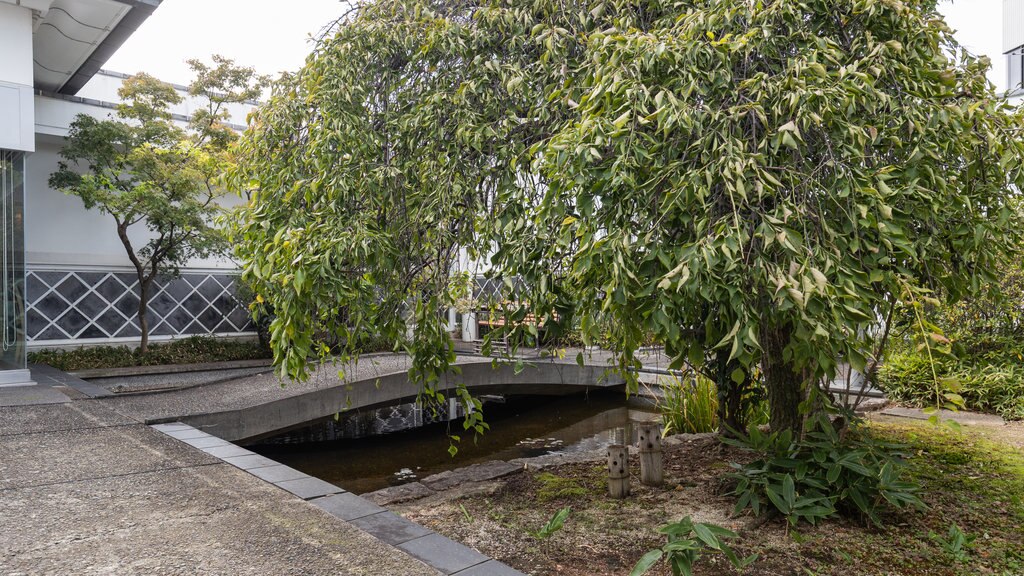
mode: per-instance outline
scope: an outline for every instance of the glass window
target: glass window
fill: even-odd
[[[24,168],[24,154],[0,149],[0,309],[0,370],[16,370],[26,368],[25,331],[23,220]]]

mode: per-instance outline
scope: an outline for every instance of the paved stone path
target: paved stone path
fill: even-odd
[[[90,398],[103,393],[79,381],[49,374],[38,387],[0,389],[0,574],[92,574],[417,575],[501,576],[519,573],[352,494],[182,424],[147,426],[143,421],[154,414],[169,416],[180,410],[236,406],[303,392],[327,378],[281,388],[277,380],[255,378],[247,384],[221,385],[133,398]],[[401,369],[404,358],[387,358],[361,368],[369,373]]]

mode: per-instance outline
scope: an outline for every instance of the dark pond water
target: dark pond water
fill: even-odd
[[[315,442],[289,443],[322,435],[323,422],[308,430],[300,430],[249,448],[275,460],[359,494],[419,479],[439,472],[490,460],[505,460],[561,452],[574,452],[598,449],[632,436],[631,421],[652,419],[653,406],[635,398],[627,401],[623,393],[602,392],[594,394],[563,397],[508,397],[501,403],[492,402],[485,405],[485,418],[491,429],[476,440],[462,431],[462,420],[429,424],[401,431],[364,437]],[[463,436],[454,459],[449,453],[449,433]]]

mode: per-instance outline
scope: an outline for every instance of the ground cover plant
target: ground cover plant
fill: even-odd
[[[144,355],[139,348],[124,346],[105,346],[85,347],[67,350],[43,350],[28,353],[28,362],[48,365],[64,371],[156,365],[168,365],[258,359],[267,359],[271,357],[270,350],[256,342],[209,337],[195,336],[165,343],[156,343],[149,346],[149,350]]]
[[[881,526],[860,515],[835,516],[813,525],[803,522],[793,526],[782,516],[735,515],[728,462],[750,463],[755,455],[709,437],[695,437],[665,445],[667,486],[658,489],[633,483],[634,495],[623,501],[608,500],[601,462],[556,465],[541,472],[523,472],[473,492],[452,493],[449,499],[398,505],[400,513],[534,575],[627,575],[644,554],[667,543],[657,529],[689,516],[694,523],[717,524],[739,535],[726,541],[738,557],[759,556],[743,570],[734,568],[728,558],[709,550],[692,565],[697,576],[744,574],[749,576],[810,575],[965,576],[983,574],[1014,576],[1024,572],[1024,481],[1024,424],[983,430],[965,425],[961,431],[905,420],[871,423],[868,428],[877,440],[906,446],[905,479],[921,484],[920,497],[928,510],[888,507],[880,514]],[[537,493],[545,486],[538,476],[544,473],[572,480],[586,492],[573,492],[556,499],[538,500]],[[572,513],[559,531],[541,542],[528,534],[559,510],[572,506]],[[660,563],[647,574],[669,575],[671,571]]]

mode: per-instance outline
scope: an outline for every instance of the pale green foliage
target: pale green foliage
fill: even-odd
[[[954,297],[987,281],[1023,228],[1012,186],[1020,184],[1024,147],[1018,116],[996,97],[984,77],[989,63],[962,52],[930,0],[701,1],[471,2],[384,0],[359,6],[310,57],[304,69],[275,88],[273,100],[254,117],[234,185],[256,191],[235,236],[247,275],[276,310],[273,343],[282,371],[301,377],[324,343],[378,330],[415,355],[413,375],[431,388],[453,359],[440,313],[455,300],[449,279],[457,246],[491,257],[496,276],[523,287],[497,336],[530,344],[542,335],[525,317],[545,318],[549,338],[579,325],[588,344],[608,325],[620,369],[636,364],[632,352],[652,332],[679,366],[714,361],[734,382],[743,383],[761,362],[775,423],[794,428],[795,406],[810,384],[833,374],[839,356],[863,369],[881,310],[911,287],[939,286]]]
[[[706,433],[720,430],[719,413],[719,395],[715,383],[702,375],[684,377],[674,376],[660,383],[662,395],[657,404],[658,410],[662,416],[665,434],[688,433]],[[739,420],[745,426],[753,425],[757,426],[767,424],[767,413],[765,401],[755,394],[746,400],[742,405],[743,414]],[[740,431],[746,428],[742,428],[734,431]]]
[[[547,539],[557,532],[562,529],[566,520],[569,516],[571,512],[571,507],[566,507],[557,511],[539,530],[529,532],[532,536],[539,540]]]
[[[702,433],[713,432],[718,429],[717,414],[718,404],[717,391],[714,382],[704,377],[682,378],[673,376],[670,381],[662,384],[663,397],[658,402],[658,408],[664,421],[666,434],[681,433]]]
[[[139,319],[142,332],[141,352],[145,354],[148,340],[147,305],[153,280],[160,274],[177,274],[179,266],[194,257],[203,257],[222,251],[225,239],[212,222],[218,210],[215,200],[224,192],[217,182],[231,161],[227,146],[237,138],[235,132],[224,124],[227,104],[247,100],[258,94],[257,84],[263,80],[248,69],[235,67],[231,60],[215,57],[216,67],[212,69],[194,60],[190,63],[199,76],[189,89],[190,94],[206,97],[209,107],[198,109],[188,131],[178,126],[172,118],[171,107],[182,102],[182,96],[170,85],[143,73],[126,79],[118,93],[121,100],[115,116],[102,120],[81,114],[72,122],[58,171],[50,175],[50,186],[80,198],[87,208],[95,208],[112,217],[118,235],[136,271],[140,287]],[[137,226],[149,229],[148,241],[138,247],[128,233]]]

